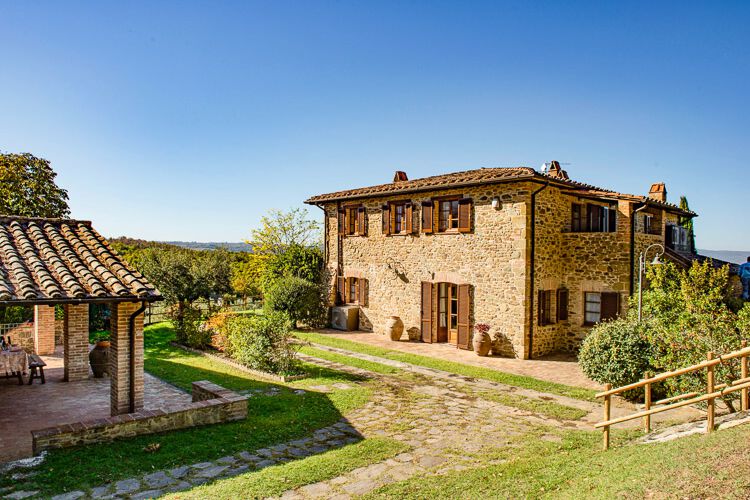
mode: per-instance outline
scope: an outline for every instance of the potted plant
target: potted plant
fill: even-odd
[[[101,378],[106,373],[108,372],[108,355],[110,346],[109,333],[107,332],[97,332],[91,336],[95,342],[95,346],[89,353],[89,361],[95,378]]]
[[[478,356],[487,356],[491,350],[492,342],[490,335],[489,336],[490,324],[478,323],[474,327],[475,333],[472,340],[473,345],[473,349]]]

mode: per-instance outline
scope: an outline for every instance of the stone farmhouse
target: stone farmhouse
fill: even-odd
[[[320,207],[325,213],[325,256],[331,279],[331,303],[358,308],[358,329],[383,333],[390,316],[400,316],[411,339],[430,343],[447,342],[468,350],[475,323],[490,324],[494,353],[526,359],[560,351],[575,352],[593,324],[625,313],[628,297],[638,290],[638,255],[652,243],[661,243],[666,249],[665,256],[684,265],[699,256],[692,255],[686,232],[680,223],[697,215],[668,202],[664,183],[653,184],[647,196],[624,194],[571,180],[555,161],[545,173],[529,168],[485,168],[413,180],[397,171],[392,183],[313,196],[305,202]]]

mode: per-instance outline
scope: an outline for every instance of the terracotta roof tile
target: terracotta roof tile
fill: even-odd
[[[103,300],[161,300],[161,295],[141,274],[128,266],[110,247],[107,241],[91,227],[90,222],[68,219],[49,219],[0,216],[0,302],[11,303],[42,301],[60,303]]]
[[[625,194],[564,178],[544,174],[528,167],[513,167],[509,168],[483,168],[422,178],[408,181],[401,181],[378,185],[329,193],[310,197],[305,203],[314,205],[329,202],[351,200],[453,188],[535,179],[539,181],[552,183],[587,195],[631,200],[658,206],[687,215],[695,216],[695,212],[685,211],[674,204],[663,202],[644,196]]]

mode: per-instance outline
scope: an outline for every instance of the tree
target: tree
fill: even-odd
[[[694,230],[694,223],[692,218],[685,217],[681,220],[680,225],[688,230],[688,238],[690,249],[692,253],[696,253],[695,237]],[[690,210],[688,201],[685,196],[681,196],[679,205],[681,209],[688,211]]]
[[[262,284],[262,278],[264,273],[266,257],[254,254],[247,254],[247,256],[239,259],[231,264],[231,279],[230,283],[234,292],[245,300],[248,298],[256,298],[261,296]]]
[[[283,252],[292,245],[298,245],[304,247],[319,245],[320,231],[320,226],[318,222],[309,219],[308,210],[296,208],[286,212],[275,209],[269,210],[268,215],[261,217],[261,228],[252,230],[251,239],[245,241],[252,246],[253,253],[261,255],[277,255]]]
[[[179,339],[184,341],[187,334],[195,329],[194,323],[201,319],[191,312],[191,303],[198,299],[204,299],[230,292],[230,256],[226,250],[200,251],[180,248],[172,249],[146,248],[141,255],[139,269],[160,291],[170,304],[176,305],[172,315]]]
[[[284,252],[268,257],[265,264],[265,268],[263,278],[263,282],[265,289],[269,287],[280,278],[290,276],[303,279],[314,284],[319,284],[322,282],[321,278],[324,265],[324,257],[322,251],[316,247],[308,247],[297,244],[292,244],[287,247]]]
[[[28,153],[16,154],[6,154],[0,153],[0,214],[33,217],[61,218],[69,216],[68,196],[67,191],[59,187],[55,182],[56,173],[52,169],[48,160],[36,157]]]

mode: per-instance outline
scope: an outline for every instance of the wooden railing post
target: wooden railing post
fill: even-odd
[[[604,398],[604,421],[609,421],[611,412],[611,395],[605,395]],[[609,447],[610,433],[610,426],[608,425],[603,428],[603,450],[607,451]],[[605,391],[610,391],[613,386],[609,383],[605,385]]]
[[[707,401],[707,423],[706,432],[710,433],[714,431],[715,403],[715,398],[709,398]],[[712,365],[706,367],[707,371],[707,394],[710,394],[714,392],[715,379],[714,378],[714,367]],[[714,356],[712,352],[707,353],[707,360],[711,361]]]
[[[647,383],[644,387],[644,410],[651,410],[651,384]],[[644,426],[644,432],[648,434],[651,430],[651,415],[646,415],[643,420]],[[644,379],[647,380],[650,378],[650,373],[646,372],[644,375]]]
[[[741,390],[741,407],[742,411],[748,411],[749,400],[748,398],[749,394],[749,388],[745,388]],[[745,380],[748,376],[748,359],[747,355],[743,355],[740,359],[741,367],[741,378]],[[743,340],[741,344],[743,349],[747,347],[747,341]]]

